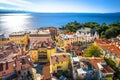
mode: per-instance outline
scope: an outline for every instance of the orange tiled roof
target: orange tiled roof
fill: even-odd
[[[98,44],[107,44],[111,43],[111,41],[106,39],[98,39],[94,41]]]
[[[41,47],[47,48],[50,47],[48,48],[52,48],[56,47],[56,43],[53,41],[48,41],[50,40],[46,41],[36,41],[32,43],[34,44],[31,44],[31,49],[37,49]]]
[[[104,63],[105,62],[104,59],[100,58],[98,59],[89,59],[89,63],[92,64],[95,69],[99,70],[99,68],[97,64],[98,63]],[[99,71],[101,71],[103,73],[114,73],[114,71],[110,66],[106,65],[102,65],[103,69]]]
[[[56,54],[51,56],[51,60],[52,64],[56,64],[60,62],[68,61],[70,58],[68,54],[66,53],[56,53]]]
[[[118,54],[116,55],[120,56],[120,50],[117,46],[113,45],[111,45],[111,41],[109,40],[101,39],[99,39],[95,41],[98,45],[104,49],[109,51],[113,53],[114,54]]]
[[[105,62],[104,59],[100,58],[101,59],[89,59],[90,64],[92,64],[94,68],[98,70],[99,69],[97,63],[98,63],[102,62],[101,63]]]
[[[110,66],[106,65],[101,65],[103,66],[103,70],[100,71],[103,73],[114,73],[115,72]]]
[[[8,61],[8,58],[12,58],[14,54],[21,55],[22,51],[24,47],[25,46],[21,46],[11,42],[3,45],[0,45],[0,62],[2,60],[6,60],[7,59]]]
[[[118,54],[116,55],[120,56],[120,49],[114,45],[113,45],[107,44],[109,45],[101,45],[102,48],[111,52],[113,53],[111,54]]]
[[[2,61],[0,64],[0,77],[4,75],[7,75],[14,72],[15,70],[18,71],[27,69],[32,67],[32,61],[30,60],[30,56],[17,56],[13,58],[12,58],[10,62],[10,60],[8,61]],[[24,58],[24,64],[22,61]]]
[[[47,64],[43,67],[42,73],[43,71],[44,79],[47,80],[45,79],[50,79],[51,78],[50,69],[50,64],[49,63]]]

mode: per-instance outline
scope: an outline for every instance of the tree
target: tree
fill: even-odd
[[[112,27],[108,29],[105,31],[105,36],[106,38],[110,38],[115,37],[120,34],[120,28],[116,27]]]
[[[105,23],[103,23],[100,28],[100,32],[99,30],[100,36],[104,37],[103,36],[105,35],[105,31],[110,27]]]
[[[120,80],[120,71],[119,67],[116,67],[116,63],[112,60],[110,59],[104,58],[107,64],[115,70],[114,76],[116,79],[117,80],[117,79]]]
[[[120,22],[116,21],[118,22],[114,22],[108,26],[115,26],[120,28]]]
[[[56,41],[56,40],[55,36],[51,36],[52,40],[55,41]]]
[[[120,22],[116,22],[109,24],[104,23],[102,24],[101,25],[95,22],[89,22],[81,24],[75,21],[70,23],[69,23],[66,25],[65,26],[67,34],[69,32],[75,32],[79,29],[83,27],[87,27],[93,29],[95,29],[99,34],[101,38],[113,38],[119,35],[120,33]]]
[[[69,32],[76,32],[76,30],[77,30],[81,27],[80,23],[79,23],[76,21],[69,23],[64,27],[66,27],[66,31]]]
[[[84,54],[83,55],[83,56],[88,57],[93,57],[91,56],[99,57],[101,54],[100,49],[96,46],[92,45],[88,47],[87,48]]]
[[[100,26],[98,23],[94,22],[86,22],[88,23],[84,23],[83,26],[86,27],[92,28],[96,28]]]

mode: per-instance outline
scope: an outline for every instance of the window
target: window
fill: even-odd
[[[114,55],[114,60],[116,60],[117,56],[117,54]]]
[[[0,63],[0,71],[3,71],[3,63]]]
[[[25,59],[21,59],[21,63],[24,64],[25,64]]]
[[[6,62],[6,71],[8,68],[8,62]]]
[[[57,69],[61,69],[63,67],[61,66],[57,66]]]

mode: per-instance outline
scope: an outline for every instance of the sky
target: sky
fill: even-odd
[[[0,9],[21,10],[27,11],[40,12],[52,12],[50,13],[59,12],[74,12],[83,13],[81,12],[86,13],[105,13],[116,12],[120,12],[120,0],[0,0]]]

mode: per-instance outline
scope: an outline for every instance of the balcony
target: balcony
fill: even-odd
[[[41,56],[46,56],[48,54],[45,52],[39,52],[38,55]]]
[[[39,59],[38,62],[44,63],[48,62],[48,59]]]
[[[57,66],[57,70],[62,70],[62,66]]]

